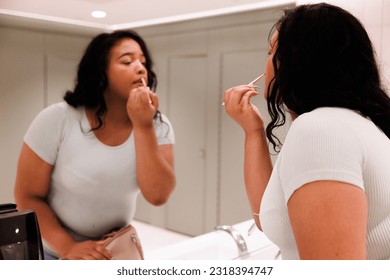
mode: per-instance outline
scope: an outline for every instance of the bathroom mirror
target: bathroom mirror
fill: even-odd
[[[230,225],[252,218],[244,189],[243,170],[243,134],[240,128],[229,118],[221,105],[224,90],[235,85],[247,83],[260,74],[264,72],[268,49],[268,35],[273,25],[282,13],[283,8],[292,4],[284,4],[260,9],[232,12],[214,16],[144,27],[134,27],[144,38],[151,50],[158,79],[157,93],[160,99],[160,110],[170,118],[174,128],[176,137],[175,154],[175,166],[177,177],[176,190],[167,204],[159,207],[152,207],[139,197],[136,215],[138,220],[191,236],[196,236],[213,230],[218,225]],[[66,90],[72,88],[78,61],[85,47],[94,35],[87,30],[77,31],[71,29],[60,32],[53,27],[32,29],[1,17],[0,26],[1,43],[0,48],[0,113],[1,141],[0,176],[0,202],[13,202],[13,187],[16,170],[17,159],[24,134],[35,115],[47,105],[60,101]],[[260,95],[252,99],[267,119],[266,106],[262,96],[263,82],[259,82]]]

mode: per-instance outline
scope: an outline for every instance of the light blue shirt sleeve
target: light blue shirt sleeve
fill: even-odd
[[[36,154],[46,162],[53,165],[56,161],[57,155],[61,140],[61,133],[64,123],[64,109],[62,104],[58,103],[50,106],[41,111],[35,118],[32,122],[27,131],[24,137],[24,143],[28,145]]]
[[[159,145],[172,144],[176,143],[175,142],[175,137],[173,128],[168,118],[163,114],[161,114],[161,121],[158,117],[154,122],[154,128],[156,133],[157,139]]]

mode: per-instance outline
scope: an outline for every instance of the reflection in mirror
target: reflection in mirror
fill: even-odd
[[[136,218],[141,227],[153,226],[174,232],[180,240],[214,231],[219,225],[237,225],[252,218],[245,194],[242,171],[243,155],[243,134],[237,125],[229,119],[221,106],[223,90],[235,85],[245,83],[264,72],[264,68],[268,45],[268,33],[281,13],[282,7],[266,9],[149,27],[141,27],[136,29],[146,41],[152,54],[158,79],[158,92],[161,111],[168,116],[174,128],[176,138],[175,151],[175,169],[177,177],[177,186],[167,205],[156,207],[151,206],[140,196],[138,200]],[[35,115],[44,107],[62,100],[62,94],[73,86],[77,63],[93,34],[58,34],[8,27],[0,27],[0,31],[3,41],[1,48],[2,62],[0,77],[2,96],[0,111],[9,117],[0,119],[2,130],[9,132],[1,137],[3,158],[0,162],[2,172],[1,193],[3,202],[13,201],[13,189],[17,159],[24,134]],[[265,103],[261,95],[252,100],[265,113]],[[260,81],[258,85],[262,89],[264,81]],[[218,236],[227,232],[217,232]]]

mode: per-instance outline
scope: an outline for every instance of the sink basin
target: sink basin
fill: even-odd
[[[254,222],[251,219],[231,226],[241,235],[245,242],[248,252],[242,253],[232,235],[225,231],[217,230],[195,237],[164,247],[145,253],[145,259],[156,260],[229,260],[238,259],[242,260],[257,259],[279,259],[279,249],[260,231],[257,228],[248,235],[248,230]]]
[[[205,234],[165,247],[149,252],[145,255],[145,259],[155,259],[186,260],[214,260],[233,259],[239,256],[239,252],[233,239],[225,232],[216,232],[218,231]]]

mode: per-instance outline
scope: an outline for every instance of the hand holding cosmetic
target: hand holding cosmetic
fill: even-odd
[[[127,111],[129,116],[132,121],[134,126],[144,126],[142,127],[148,126],[148,127],[153,125],[153,118],[156,113],[159,104],[157,95],[150,90],[146,83],[145,79],[142,77],[141,79],[142,85],[137,88],[133,89],[129,94],[127,105]]]
[[[246,85],[242,85],[231,88],[225,91],[224,96],[225,102],[221,105],[225,106],[226,111],[231,118],[236,122],[247,132],[264,129],[264,122],[260,112],[257,107],[250,102],[250,98],[257,95],[256,87],[257,86],[253,85],[266,75],[264,73]]]

